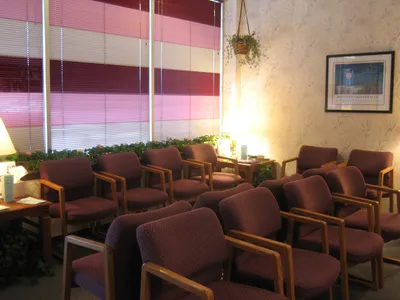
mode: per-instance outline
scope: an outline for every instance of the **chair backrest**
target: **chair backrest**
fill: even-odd
[[[388,167],[393,165],[393,153],[389,152],[371,151],[361,150],[355,149],[350,152],[347,166],[355,166],[360,170],[364,177],[365,182],[371,184],[378,184],[379,175],[380,171]],[[392,174],[390,173],[385,176],[384,181],[385,186],[389,184]]]
[[[219,203],[224,199],[231,196],[254,188],[251,184],[247,183],[243,183],[233,188],[219,191],[214,191],[203,193],[198,199],[195,203],[193,207],[195,209],[205,207],[212,209],[216,214],[222,225],[222,220],[219,209]]]
[[[337,148],[320,147],[304,145],[300,149],[298,157],[297,168],[297,173],[302,174],[307,170],[313,168],[320,168],[322,165],[332,161],[336,161],[337,159],[338,152]]]
[[[188,159],[193,159],[206,162],[212,163],[214,167],[217,163],[217,155],[214,148],[211,144],[198,144],[196,145],[192,145],[186,146],[183,150],[184,157]]]
[[[284,185],[284,191],[289,204],[292,207],[296,207],[324,214],[333,214],[333,203],[331,194],[328,186],[324,179],[320,176],[316,175],[301,180],[290,182]],[[299,236],[301,237],[313,231],[319,227],[306,224],[304,225],[297,226]]]
[[[227,233],[230,230],[238,230],[264,237],[275,237],[276,232],[281,229],[281,218],[279,206],[271,191],[268,188],[258,187],[227,198],[221,201],[219,205],[221,214],[223,219],[224,228]]]
[[[42,161],[39,166],[40,174],[40,178],[43,179],[48,180],[64,187],[66,201],[70,201],[91,196],[93,195],[94,181],[94,177],[91,163],[89,159],[85,157],[78,157],[74,158],[70,158],[59,160]],[[52,202],[58,202],[58,193],[51,189],[44,187],[42,196]]]
[[[137,236],[143,262],[153,262],[201,284],[206,285],[221,279],[223,268],[223,264],[226,260],[228,255],[223,231],[218,219],[215,214],[209,208],[200,208],[186,213],[170,217],[141,225],[137,230]],[[179,299],[182,295],[182,290],[168,285],[163,282],[154,279],[151,283],[152,285],[152,293],[157,295],[162,294],[164,299]]]
[[[106,240],[106,244],[110,246],[113,250],[114,264],[115,294],[115,299],[126,300],[139,300],[140,292],[141,271],[142,261],[140,251],[136,237],[136,231],[139,226],[145,223],[178,214],[187,212],[191,210],[191,205],[185,201],[178,201],[167,207],[142,213],[121,216],[116,218],[112,223],[107,233]]]
[[[284,191],[288,202],[291,207],[303,208],[304,209],[324,214],[331,214],[333,207],[332,197],[328,186],[324,179],[320,176],[314,176],[299,180],[290,182],[284,185]]]
[[[282,211],[289,211],[290,209],[287,202],[283,187],[286,183],[298,180],[303,179],[303,176],[299,174],[294,174],[290,176],[289,176],[276,180],[266,180],[262,182],[257,186],[259,187],[263,187],[267,188],[271,191],[275,198],[279,206]]]
[[[125,152],[121,153],[101,155],[98,159],[98,163],[100,170],[120,176],[126,178],[127,188],[128,189],[140,186],[140,181],[142,173],[140,161],[136,153],[132,152]]]
[[[173,172],[173,176],[174,180],[181,178],[181,173],[183,166],[182,158],[179,150],[175,147],[170,147],[168,148],[156,149],[146,150],[144,153],[144,157],[147,163],[148,164],[153,165],[164,168],[169,169]]]
[[[325,180],[327,183],[332,194],[333,193],[339,193],[344,194],[349,196],[353,196],[365,198],[367,190],[363,175],[359,169],[353,166],[348,166],[350,167],[339,168],[330,172],[325,175]]]

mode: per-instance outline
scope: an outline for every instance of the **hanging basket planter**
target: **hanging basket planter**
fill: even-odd
[[[262,55],[260,49],[261,45],[259,40],[256,36],[255,31],[251,32],[247,15],[247,12],[245,0],[242,0],[241,5],[238,28],[236,34],[226,37],[227,47],[226,45],[227,58],[228,62],[234,55],[240,55],[243,57],[238,57],[238,63],[242,65],[246,64],[253,68],[258,66]],[[247,34],[241,34],[240,27],[242,18],[246,18],[247,30]]]
[[[249,51],[249,49],[245,42],[242,40],[238,40],[234,46],[234,51],[235,55],[248,55]]]

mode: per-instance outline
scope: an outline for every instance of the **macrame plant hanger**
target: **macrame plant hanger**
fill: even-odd
[[[244,55],[248,55],[249,50],[244,40],[239,38],[240,36],[240,30],[243,13],[243,10],[245,16],[247,25],[248,35],[251,35],[250,31],[249,22],[247,14],[247,10],[245,0],[241,0],[241,5],[239,19],[238,25],[237,34],[238,39],[236,45],[235,43],[234,51],[236,55],[240,54]]]

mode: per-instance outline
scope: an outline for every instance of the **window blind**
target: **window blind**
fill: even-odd
[[[194,0],[156,0],[155,35],[155,60],[156,68],[155,73],[154,134],[156,141],[168,138],[191,138],[206,134],[217,134],[219,130],[219,112],[220,44],[220,13],[221,5],[214,2]]]
[[[149,135],[148,90],[148,14],[147,1],[135,0],[128,1],[116,0],[95,1],[91,0],[50,0],[51,111],[52,149],[82,149],[99,145],[109,145],[142,141],[147,141]]]
[[[42,55],[41,0],[0,0],[0,115],[6,126],[16,149],[22,152],[40,150],[44,150],[43,133],[42,66]]]

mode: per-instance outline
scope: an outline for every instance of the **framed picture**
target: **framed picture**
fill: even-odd
[[[325,112],[369,112],[392,113],[393,91],[394,61],[395,54],[393,50],[387,52],[365,53],[354,54],[332,55],[327,56],[326,65],[326,95]]]

